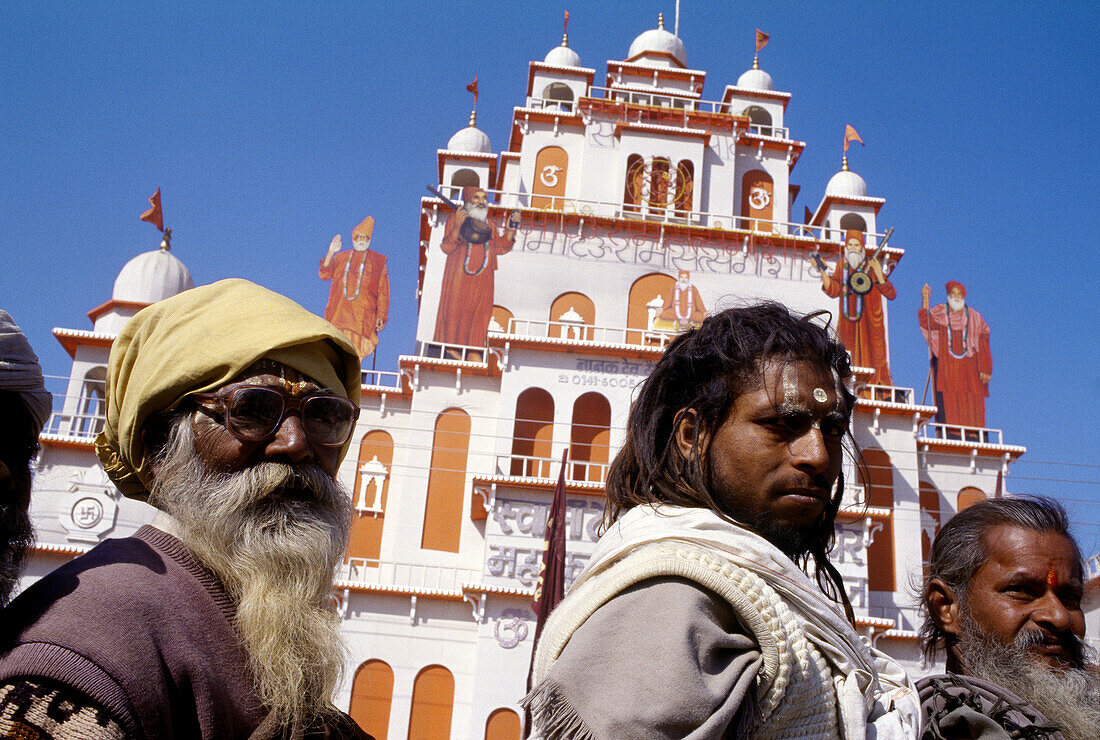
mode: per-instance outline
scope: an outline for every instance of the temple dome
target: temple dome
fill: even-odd
[[[545,64],[562,67],[578,67],[582,64],[578,53],[567,46],[563,40],[562,44],[552,49],[546,56],[544,60]]]
[[[468,126],[456,132],[449,140],[446,148],[450,151],[461,152],[488,153],[492,152],[489,137],[475,125],[475,117],[471,114],[471,120]]]
[[[753,68],[745,72],[738,78],[737,87],[747,89],[772,91],[774,89],[772,77],[766,72],[758,68]]]
[[[641,63],[652,62],[656,60],[636,60],[636,58],[648,54],[654,54],[660,57],[666,55],[671,57],[682,67],[686,67],[686,54],[683,42],[677,36],[663,28],[663,15],[659,19],[658,28],[645,31],[633,40],[628,50],[627,59]]]
[[[115,281],[111,300],[150,304],[171,297],[194,287],[193,279],[187,267],[167,249],[158,249],[137,255],[123,266]]]
[[[847,169],[842,169],[831,178],[826,187],[826,195],[857,197],[867,197],[867,185],[863,178],[854,172]]]

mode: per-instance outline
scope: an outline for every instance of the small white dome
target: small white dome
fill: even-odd
[[[186,266],[168,250],[158,249],[140,254],[132,259],[123,267],[115,281],[112,294],[112,300],[151,304],[195,287],[192,277]]]
[[[657,29],[647,30],[633,40],[629,48],[627,59],[632,61],[636,57],[648,53],[667,54],[676,60],[682,67],[686,67],[686,54],[683,42],[676,36],[663,28],[663,17]],[[638,63],[653,62],[655,60],[643,60]]]
[[[465,152],[488,153],[492,151],[489,136],[472,124],[455,133],[449,140],[446,148],[450,151]]]
[[[563,44],[552,49],[545,57],[544,62],[549,65],[564,67],[578,67],[582,64],[579,55],[574,50]]]
[[[754,68],[745,72],[738,78],[737,87],[747,89],[772,91],[774,89],[772,77],[766,72],[758,68]]]
[[[867,185],[863,178],[854,172],[845,169],[838,172],[829,181],[826,188],[826,195],[858,197],[867,197]]]

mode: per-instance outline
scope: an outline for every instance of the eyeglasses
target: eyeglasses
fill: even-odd
[[[265,386],[243,385],[226,392],[191,394],[191,398],[198,402],[200,409],[209,412],[202,404],[207,403],[215,404],[222,413],[224,426],[237,439],[249,442],[264,442],[275,435],[289,410],[297,410],[306,437],[311,443],[326,447],[342,446],[350,437],[360,412],[359,407],[343,397],[331,395],[311,395],[304,397],[291,397],[279,390]]]

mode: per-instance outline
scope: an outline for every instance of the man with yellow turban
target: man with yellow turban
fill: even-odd
[[[369,216],[352,231],[352,250],[341,251],[342,242],[339,234],[334,237],[319,269],[319,278],[332,281],[324,317],[348,335],[361,358],[369,356],[378,344],[378,333],[386,326],[389,304],[389,283],[385,256],[370,249],[375,219]]]
[[[107,420],[95,446],[104,468],[123,494],[147,501],[161,511],[130,538],[109,540],[33,584],[4,611],[6,648],[0,659],[0,735],[21,737],[156,738],[365,737],[330,701],[342,664],[338,617],[329,604],[332,575],[346,548],[350,497],[333,479],[355,432],[360,384],[357,352],[340,331],[290,300],[244,280],[227,280],[181,293],[140,311],[123,329],[112,347],[107,380]]]

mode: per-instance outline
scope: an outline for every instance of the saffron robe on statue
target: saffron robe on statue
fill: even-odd
[[[494,274],[497,268],[497,257],[512,250],[514,238],[502,234],[503,228],[496,220],[488,219],[488,239],[483,243],[470,241],[461,234],[456,214],[452,214],[447,223],[441,245],[442,251],[447,255],[435,328],[434,341],[446,344],[485,347],[494,299]]]
[[[389,283],[385,256],[372,250],[358,251],[353,249],[339,252],[333,255],[327,267],[322,260],[319,270],[319,278],[331,281],[330,291],[324,317],[347,335],[357,350],[361,360],[373,352],[378,342],[377,325],[379,321],[383,324],[387,321],[389,304]]]
[[[985,428],[985,398],[989,395],[988,384],[981,381],[979,373],[991,374],[992,366],[989,342],[990,329],[980,314],[968,306],[957,312],[949,311],[944,303],[926,310],[920,309],[918,313],[920,328],[936,361],[935,385],[942,423]]]
[[[853,365],[872,368],[876,371],[869,382],[879,385],[893,385],[888,364],[888,348],[882,299],[893,300],[896,295],[896,290],[889,280],[879,283],[872,274],[873,285],[869,293],[859,296],[846,288],[849,271],[843,257],[836,265],[827,287],[822,288],[829,297],[840,298],[840,309],[837,318],[837,336],[851,354]]]
[[[698,327],[706,317],[706,309],[698,289],[692,284],[687,290],[681,290],[678,284],[673,286],[669,297],[665,301],[658,318],[666,324],[657,328],[670,328],[675,331],[683,331],[689,328]]]

